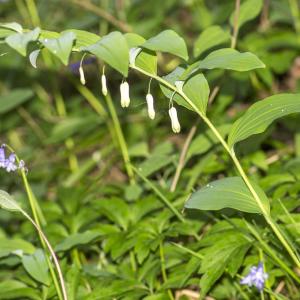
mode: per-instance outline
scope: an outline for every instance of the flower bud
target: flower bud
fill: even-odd
[[[79,67],[80,81],[82,85],[85,85],[86,83],[84,72],[82,66]]]
[[[169,110],[169,115],[171,119],[171,123],[173,132],[175,133],[179,133],[181,129],[177,114],[176,108],[175,107],[171,107]]]
[[[149,118],[153,120],[155,118],[154,101],[153,97],[149,92],[146,96],[146,98],[148,109],[148,114]]]
[[[121,105],[123,108],[128,107],[130,103],[129,90],[129,85],[126,81],[122,83],[121,83],[120,87],[121,99]]]
[[[107,92],[106,78],[105,74],[102,74],[101,79],[102,90],[102,94],[105,96],[107,96],[108,90]]]

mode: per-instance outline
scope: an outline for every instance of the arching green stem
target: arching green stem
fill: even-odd
[[[156,80],[172,90],[181,96],[192,108],[203,120],[212,131],[216,137],[222,145],[231,158],[237,170],[244,181],[256,202],[262,213],[267,222],[290,256],[296,265],[300,268],[300,263],[299,259],[295,253],[292,248],[283,235],[277,225],[272,219],[269,213],[266,209],[263,204],[252,185],[248,177],[242,167],[233,150],[234,149],[230,149],[228,145],[216,128],[211,122],[195,105],[183,92],[179,90],[173,85],[162,78],[154,74],[147,72],[140,68],[133,65],[130,65],[131,68],[136,70],[141,73]]]

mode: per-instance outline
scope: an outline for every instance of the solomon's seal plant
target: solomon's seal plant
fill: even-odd
[[[83,236],[72,227],[72,233],[80,242],[68,238],[57,246],[56,251],[63,252],[72,249],[72,258],[77,268],[95,277],[110,278],[101,268],[108,264],[107,259],[95,250],[99,256],[99,269],[82,268],[81,262],[88,259],[79,255],[75,246],[85,244],[107,234],[111,239],[102,245],[117,261],[125,252],[129,252],[130,272],[128,266],[124,267],[124,274],[116,274],[117,265],[112,265],[116,282],[129,273],[134,273],[137,278],[150,275],[149,286],[139,286],[128,280],[128,286],[141,290],[140,298],[152,293],[156,278],[149,270],[156,269],[155,260],[148,260],[141,272],[137,272],[137,265],[142,265],[158,249],[163,286],[169,299],[174,299],[172,282],[168,282],[167,267],[177,266],[178,258],[174,257],[167,266],[163,238],[177,236],[172,230],[184,235],[189,230],[200,249],[200,253],[179,243],[172,244],[179,252],[192,257],[187,268],[178,272],[189,274],[197,270],[202,274],[200,283],[201,297],[205,296],[225,272],[235,281],[247,252],[251,249],[255,252],[263,251],[274,266],[279,267],[292,284],[300,284],[299,272],[300,262],[296,244],[280,224],[281,220],[273,215],[272,204],[264,187],[259,185],[255,177],[248,174],[242,162],[243,154],[239,150],[239,145],[260,134],[264,134],[275,120],[300,111],[300,94],[278,93],[255,102],[231,124],[219,126],[213,116],[214,98],[219,86],[213,87],[214,78],[219,71],[226,75],[230,72],[247,72],[244,74],[264,74],[265,67],[264,58],[250,51],[235,50],[240,27],[258,14],[247,15],[247,7],[262,8],[262,1],[247,0],[245,5],[240,6],[240,1],[236,1],[236,8],[230,19],[232,29],[231,47],[220,48],[230,36],[218,26],[212,26],[202,33],[194,46],[194,55],[190,56],[184,39],[172,29],[165,30],[148,39],[139,34],[114,31],[102,36],[87,31],[71,29],[60,32],[44,30],[39,27],[28,29],[17,23],[0,23],[0,41],[29,59],[34,68],[43,55],[54,57],[67,67],[71,55],[80,55],[81,61],[75,65],[81,84],[74,83],[80,95],[84,95],[97,114],[102,117],[110,135],[115,138],[122,155],[129,182],[124,195],[130,200],[138,198],[141,193],[137,184],[138,177],[145,183],[167,209],[159,221],[152,219],[145,225],[141,220],[147,213],[147,205],[132,210],[126,203],[118,198],[107,199],[94,206],[109,219],[118,223],[118,229],[112,228],[108,224]],[[160,145],[158,158],[153,159],[148,153],[142,155],[149,156],[149,161],[136,169],[131,160],[131,155],[141,155],[142,149],[128,149],[124,135],[110,91],[112,86],[109,73],[109,67],[119,73],[120,104],[122,108],[132,108],[134,79],[129,88],[128,79],[139,74],[142,83],[150,81],[142,102],[154,127],[158,118],[169,116],[173,133],[180,133],[183,126],[181,114],[185,108],[189,113],[191,119],[197,119],[206,125],[205,137],[201,136],[204,147],[222,146],[222,157],[229,158],[234,169],[229,176],[216,176],[195,190],[192,178],[186,190],[181,194],[176,191],[176,185],[185,161],[193,134],[189,135],[178,164],[171,191],[175,191],[171,196],[163,192],[148,178],[155,166],[172,159],[167,145]],[[11,150],[8,156],[3,145],[0,149],[0,167],[9,172],[20,170],[34,219],[30,219],[38,231],[44,252],[48,249],[51,253],[40,259],[50,271],[58,299],[67,299],[68,295],[58,261],[42,230],[43,224],[43,215],[26,177],[24,162],[19,160]],[[248,274],[241,279],[237,288],[256,287],[262,297],[265,290],[271,298],[275,297],[270,287],[271,270],[266,273],[262,262],[256,266],[252,266]],[[193,227],[193,218],[186,218],[193,210],[203,211],[211,218],[209,211],[219,211],[224,221],[208,226],[209,236],[202,238]],[[101,64],[100,80],[102,95],[93,96],[88,91],[83,65],[90,60]],[[160,74],[157,69],[158,57],[162,53],[175,57],[176,66],[167,74]],[[64,186],[71,187],[83,177],[84,170],[79,167],[76,156],[68,155],[70,167],[74,173]],[[199,172],[209,163],[217,169],[218,156],[206,156],[197,165]],[[268,226],[267,232],[272,232],[272,246],[264,241],[264,233],[257,225],[258,221]],[[62,118],[66,113],[60,92],[56,90],[56,105]],[[83,282],[90,294],[83,299],[100,299],[96,289],[92,291],[88,282]],[[227,209],[238,210],[240,218],[229,219],[223,213]],[[151,81],[160,87],[159,97],[150,92]],[[101,162],[99,155],[95,155],[86,170]],[[10,208],[10,195],[3,193],[8,202],[0,203],[5,210]],[[74,141],[68,137],[65,144],[70,153],[74,146]],[[160,103],[165,101],[169,106],[167,112],[157,109]],[[177,224],[172,227],[167,221],[172,217],[176,218]],[[163,186],[169,186],[168,180],[160,178]],[[183,279],[177,284],[184,286],[189,277]],[[277,255],[281,252],[285,254],[286,262]],[[258,85],[257,77],[253,75],[250,79]],[[77,217],[84,225],[84,214]],[[134,236],[141,237],[135,244]],[[176,283],[177,272],[172,278]],[[115,295],[112,291],[110,298],[114,299]],[[55,263],[55,271],[52,265],[52,258]],[[281,210],[288,211],[282,204]],[[291,218],[288,212],[284,218]],[[134,221],[141,226],[134,227]],[[118,288],[124,288],[123,281]]]

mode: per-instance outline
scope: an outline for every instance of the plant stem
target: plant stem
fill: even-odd
[[[158,76],[150,73],[140,68],[133,65],[130,65],[131,68],[136,70],[145,75],[153,78],[160,82],[167,87],[181,96],[192,108],[203,120],[212,131],[216,137],[222,145],[231,158],[236,168],[241,176],[256,202],[268,224],[269,224],[273,231],[284,247],[296,265],[300,268],[300,262],[297,256],[294,252],[289,244],[286,240],[278,227],[274,222],[271,217],[269,212],[267,211],[249,180],[239,161],[235,155],[233,149],[230,149],[228,145],[216,128],[211,122],[195,105],[185,94],[170,83]]]
[[[175,191],[180,175],[183,169],[184,168],[186,155],[189,148],[191,142],[196,132],[197,127],[198,126],[194,125],[189,132],[184,144],[180,155],[178,164],[176,170],[173,180],[171,184],[170,191],[173,192]]]
[[[36,224],[39,228],[41,228],[39,219],[37,214],[37,210],[35,204],[36,203],[30,186],[28,182],[27,177],[24,171],[22,169],[21,173],[26,192],[28,197],[32,212],[34,220]],[[48,264],[51,275],[57,292],[59,299],[63,299],[56,275],[51,262],[48,256],[46,256],[47,260],[47,264]],[[39,230],[38,230],[41,243],[45,251],[46,247],[44,239]],[[61,284],[63,284],[62,281]]]
[[[20,208],[18,208],[22,213],[33,225],[37,230],[44,244],[46,244],[47,247],[52,257],[57,270],[61,285],[63,295],[62,297],[60,292],[59,295],[58,295],[60,299],[68,300],[67,294],[66,290],[63,276],[57,257],[50,243],[43,232],[39,225],[23,210]]]
[[[132,166],[133,171],[146,183],[151,187],[151,188],[164,203],[174,214],[180,221],[184,223],[185,221],[184,217],[183,217],[173,205],[159,190],[155,185],[142,174],[139,170]]]
[[[131,184],[135,184],[134,173],[131,164],[128,149],[120,123],[113,103],[109,92],[105,97],[106,102],[110,113],[117,137],[125,165],[126,170]]]
[[[235,48],[236,46],[238,34],[239,28],[239,24],[240,6],[240,0],[236,0],[235,9],[234,19],[233,32],[231,42],[231,48]]]
[[[161,269],[163,281],[165,284],[167,281],[167,275],[166,270],[165,259],[163,246],[163,242],[161,239],[159,246],[160,257],[161,263]],[[170,300],[174,300],[174,298],[171,290],[169,289],[167,290]]]

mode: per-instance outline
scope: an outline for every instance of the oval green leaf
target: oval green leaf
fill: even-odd
[[[62,32],[58,38],[48,38],[40,39],[41,43],[53,54],[61,60],[64,65],[68,64],[69,59],[76,36],[73,32]]]
[[[214,51],[207,56],[203,60],[196,63],[192,66],[192,73],[199,69],[225,69],[239,71],[248,71],[259,68],[264,68],[265,66],[263,62],[255,55],[249,52],[240,53],[240,52],[234,49],[229,48],[225,48]]]
[[[154,51],[158,51],[165,52],[175,55],[184,59],[184,60],[188,60],[188,55],[187,48],[185,42],[175,31],[171,30],[166,30],[147,40],[146,42],[141,45],[141,47]]]
[[[244,24],[249,21],[255,18],[260,12],[263,6],[263,1],[261,0],[246,0],[241,4],[239,12],[238,25],[239,28]],[[230,23],[233,27],[234,26],[235,16],[235,11],[231,15],[230,19]]]
[[[40,249],[37,249],[34,254],[30,255],[24,255],[22,258],[22,262],[25,269],[35,280],[44,284],[45,285],[49,285],[48,266],[44,252]]]
[[[6,192],[2,190],[0,190],[0,207],[6,210],[13,211],[21,211],[20,207],[19,206],[15,200]]]
[[[254,104],[247,110],[245,114],[234,123],[228,138],[228,142],[230,147],[234,147],[234,144],[247,138],[254,134],[258,134],[264,132],[269,125],[275,120],[282,117],[292,113],[300,112],[300,94],[279,94],[277,95],[271,96]]]
[[[101,40],[94,44],[87,47],[81,47],[80,50],[83,51],[87,51],[95,55],[107,63],[113,68],[118,71],[126,77],[127,77],[128,73],[129,63],[129,51],[127,43],[125,37],[119,32],[112,32],[104,37],[103,36]]]
[[[262,213],[256,201],[253,197],[243,180],[239,177],[230,177],[218,180],[209,183],[208,185],[192,194],[191,196],[185,204],[185,208],[189,208],[203,210],[219,210],[225,208],[230,208],[245,212],[252,213]],[[253,182],[251,182],[263,205],[266,211],[269,212],[270,211],[269,202],[268,198],[263,191],[258,185]]]
[[[27,52],[27,46],[31,41],[35,41],[38,39],[40,32],[40,28],[35,28],[34,30],[24,33],[16,33],[8,36],[5,40],[7,44],[21,54],[21,55],[26,56]]]
[[[230,35],[228,31],[224,31],[221,27],[216,25],[217,26],[213,26],[209,27],[202,32],[195,42],[193,52],[195,57],[197,57],[207,50],[218,45],[225,43],[230,40]]]

